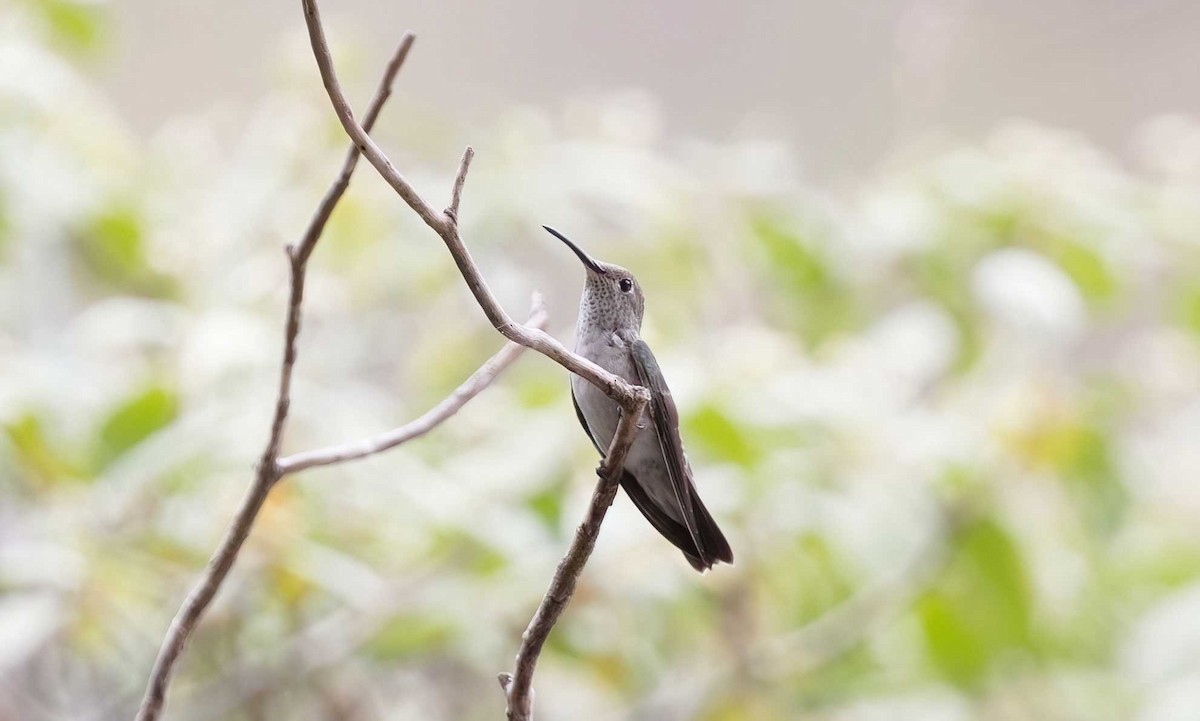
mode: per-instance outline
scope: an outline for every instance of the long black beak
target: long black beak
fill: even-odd
[[[563,242],[575,253],[588,269],[601,275],[606,274],[606,270],[596,261],[589,256],[580,248],[576,244],[554,229],[547,226],[543,226],[544,229]]]

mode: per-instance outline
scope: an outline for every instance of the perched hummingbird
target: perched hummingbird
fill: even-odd
[[[626,458],[620,482],[629,498],[657,531],[680,549],[694,569],[703,572],[719,562],[733,563],[731,547],[696,493],[689,463],[684,452],[676,407],[653,353],[639,335],[644,311],[644,295],[635,277],[623,267],[594,260],[570,240],[552,228],[542,226],[565,244],[582,260],[587,272],[576,328],[576,353],[631,383],[645,387],[652,397],[646,411],[653,423],[639,432]],[[587,380],[573,375],[570,383],[577,417],[602,456],[616,433],[620,406]]]

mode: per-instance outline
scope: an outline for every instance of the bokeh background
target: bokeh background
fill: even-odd
[[[701,578],[619,497],[573,603],[551,638],[536,680],[539,719],[1184,721],[1200,717],[1200,137],[1199,11],[1193,3],[905,1],[860,4],[516,3],[496,7],[354,1],[325,7],[334,54],[351,96],[363,104],[404,28],[421,35],[375,135],[432,203],[444,202],[463,144],[478,149],[462,210],[465,238],[504,304],[519,316],[535,287],[547,294],[553,333],[569,342],[583,271],[538,225],[558,226],[599,257],[634,268],[649,294],[645,331],[673,385],[698,483],[739,559]],[[298,2],[8,0],[0,23],[0,720],[131,718],[166,626],[228,523],[265,441],[280,354],[287,275],[282,246],[300,235],[346,147],[308,54]],[[228,583],[188,649],[168,701],[170,719],[496,719],[504,707],[497,684],[589,497],[596,455],[575,422],[562,370],[530,354],[435,434],[378,458],[292,477],[275,490]],[[500,346],[439,243],[364,163],[312,261],[287,451],[358,438],[402,423],[435,403]]]

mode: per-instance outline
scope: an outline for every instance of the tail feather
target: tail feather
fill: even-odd
[[[624,470],[620,483],[635,506],[660,534],[683,552],[690,565],[698,571],[703,572],[719,562],[733,563],[733,555],[728,542],[699,498],[693,495],[695,505],[697,525],[697,539],[693,540],[692,535],[684,525],[669,516],[652,501],[633,475]]]
[[[695,505],[697,525],[697,534],[706,556],[711,560],[711,565],[719,561],[730,564],[734,562],[733,552],[727,540],[711,515],[698,496],[692,495]]]

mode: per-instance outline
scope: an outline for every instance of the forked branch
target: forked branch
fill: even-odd
[[[365,127],[356,120],[338,80],[315,0],[301,0],[313,51],[323,82],[336,114],[345,130],[360,152],[408,205],[445,243],[468,287],[488,319],[498,331],[510,340],[537,351],[600,388],[630,414],[640,402],[648,402],[648,392],[610,373],[591,361],[573,353],[548,334],[513,321],[495,297],[460,236],[456,212],[438,212],[420,195],[369,135]],[[455,209],[473,152],[468,147],[457,177],[450,207]]]
[[[423,415],[405,425],[370,438],[326,448],[294,454],[277,460],[281,476],[311,468],[347,462],[383,452],[427,433],[450,417],[484,389],[523,353],[524,347],[510,341],[452,393]],[[531,315],[526,322],[530,327],[541,328],[547,320],[547,313],[540,295],[535,295]]]
[[[634,413],[623,413],[605,458],[597,469],[598,482],[585,515],[566,554],[560,562],[549,587],[533,618],[524,633],[516,659],[514,674],[502,673],[498,679],[507,699],[507,718],[511,721],[529,721],[532,717],[532,679],[541,650],[551,630],[573,595],[578,579],[594,547],[604,518],[616,495],[625,458],[638,432],[643,426],[641,409]]]
[[[468,146],[461,163],[447,210],[439,213],[423,198],[370,137],[366,129],[357,122],[337,78],[316,0],[301,0],[314,55],[334,111],[356,147],[419,217],[441,237],[478,304],[494,327],[508,339],[537,351],[597,386],[622,408],[622,420],[599,473],[600,478],[585,517],[526,633],[517,658],[515,674],[500,676],[508,701],[508,718],[514,721],[528,721],[532,712],[532,675],[544,641],[572,595],[579,576],[595,544],[603,518],[616,493],[624,459],[635,438],[649,395],[645,389],[631,384],[570,351],[546,333],[515,323],[496,300],[460,235],[458,220],[458,205],[473,152]]]
[[[444,401],[417,420],[381,436],[348,446],[301,454],[279,460],[279,451],[289,413],[291,380],[296,358],[305,280],[308,261],[332,213],[347,188],[359,156],[357,147],[350,147],[340,173],[316,210],[299,244],[286,248],[290,266],[290,291],[279,385],[269,437],[249,490],[227,532],[198,581],[173,619],[157,655],[137,717],[138,721],[154,721],[160,717],[175,666],[191,636],[230,571],[272,487],[282,476],[315,466],[337,463],[380,452],[424,434],[445,420],[486,387],[521,354],[523,347],[511,342]],[[391,86],[415,38],[406,33],[391,61],[364,118],[364,132],[372,126],[391,91]],[[544,323],[547,314],[538,298],[528,324],[536,329]]]

